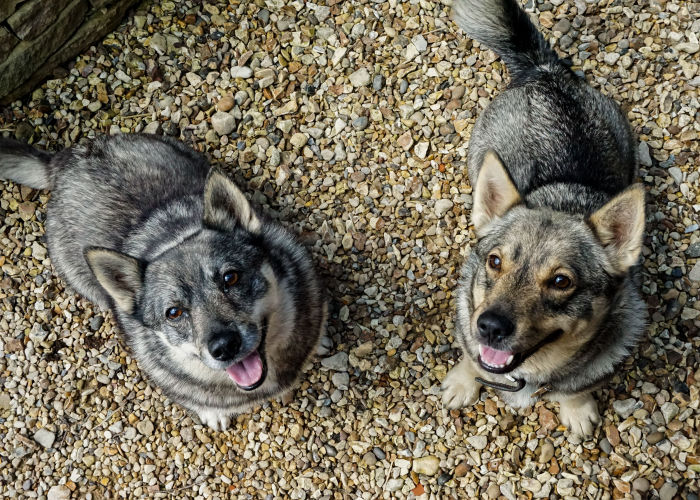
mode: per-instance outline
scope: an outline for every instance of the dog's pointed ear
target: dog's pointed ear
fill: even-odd
[[[587,220],[598,238],[607,251],[612,264],[616,272],[623,274],[632,266],[636,264],[641,253],[643,234],[645,223],[645,191],[641,184],[635,184],[616,196],[595,212]]]
[[[137,259],[113,250],[97,247],[91,247],[85,250],[85,259],[101,286],[114,301],[117,307],[128,314],[133,314],[137,298],[143,283],[144,264]]]
[[[472,223],[474,224],[477,235],[483,232],[484,228],[496,218],[500,217],[512,207],[521,201],[518,191],[498,156],[493,150],[489,150],[484,157],[473,193]]]
[[[223,172],[216,168],[211,168],[206,181],[204,195],[204,225],[222,230],[230,230],[239,224],[249,232],[256,233],[261,229],[261,222],[250,203],[238,187]]]

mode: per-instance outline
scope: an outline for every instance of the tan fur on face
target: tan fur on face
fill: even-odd
[[[544,346],[528,357],[518,369],[520,373],[541,377],[545,377],[566,365],[581,347],[592,338],[607,310],[607,302],[603,297],[593,300],[593,314],[588,319],[561,314],[554,315],[541,307],[542,301],[548,297],[559,297],[564,298],[573,293],[576,287],[576,276],[556,254],[542,260],[529,259],[530,270],[525,280],[518,277],[523,264],[512,259],[515,246],[521,244],[521,240],[514,242],[505,242],[498,248],[491,251],[486,255],[497,254],[501,260],[500,270],[491,269],[486,261],[481,270],[495,281],[487,288],[476,279],[471,291],[473,310],[470,320],[473,341],[477,341],[477,321],[483,312],[493,307],[508,315],[516,326],[514,345],[519,352],[530,349],[553,332],[561,329],[564,333],[560,338]],[[559,273],[572,279],[572,287],[563,291],[552,288],[551,281]]]
[[[561,315],[547,320],[542,323],[544,331],[555,331],[560,328],[564,333],[559,339],[544,346],[526,360],[518,370],[524,374],[545,376],[565,366],[583,345],[589,341],[597,330],[604,315],[607,310],[607,302],[602,298],[594,299],[592,318],[588,320]]]

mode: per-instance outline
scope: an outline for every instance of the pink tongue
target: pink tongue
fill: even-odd
[[[236,384],[244,388],[252,386],[258,382],[262,376],[263,372],[263,366],[261,358],[257,350],[250,354],[243,360],[229,367],[226,371]]]
[[[480,345],[479,347],[481,360],[485,362],[490,365],[501,365],[505,364],[508,359],[512,354],[512,352],[506,351],[502,351],[494,349],[488,346]]]

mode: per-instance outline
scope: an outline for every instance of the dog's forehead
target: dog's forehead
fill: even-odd
[[[222,271],[224,267],[230,267],[236,270],[243,269],[252,270],[258,267],[259,255],[259,249],[242,235],[226,234],[215,231],[202,231],[194,237],[190,238],[163,254],[150,265],[152,271],[169,274],[177,274],[192,280],[205,279]]]
[[[583,220],[569,215],[545,210],[534,210],[521,208],[512,211],[504,217],[490,241],[500,249],[510,259],[519,262],[530,262],[538,266],[550,265],[559,261],[563,264],[572,259],[578,258],[582,253],[589,251],[591,244],[591,234]]]

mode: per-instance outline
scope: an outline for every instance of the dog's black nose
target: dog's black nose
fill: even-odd
[[[497,344],[503,341],[514,333],[515,327],[511,321],[507,317],[492,311],[486,311],[480,315],[477,321],[478,332],[480,337],[489,344]]]
[[[208,349],[212,357],[218,361],[224,362],[231,361],[235,358],[239,351],[241,344],[241,339],[239,334],[235,331],[228,330],[228,331],[214,333],[208,343]]]

